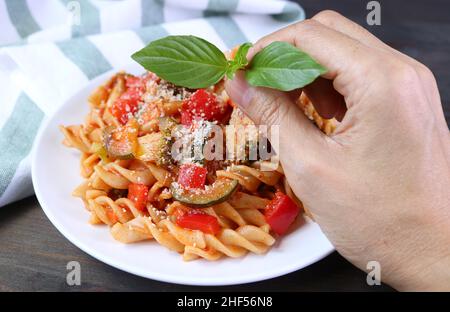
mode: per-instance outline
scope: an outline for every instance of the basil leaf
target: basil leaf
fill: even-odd
[[[154,73],[160,77],[176,85],[194,89],[205,88],[215,84],[222,79],[226,72],[228,67],[228,63],[224,55],[217,47],[203,39],[193,36],[170,36],[153,41],[141,50],[133,54],[132,58],[146,69]]]
[[[284,91],[289,91],[303,87],[311,83],[318,77],[326,72],[326,69],[315,61],[307,54],[301,51],[295,47],[285,42],[273,42],[255,55],[251,61],[246,72],[246,80],[252,85],[272,88]]]
[[[229,79],[233,79],[234,75],[237,70],[245,68],[248,64],[247,55],[248,51],[252,45],[252,44],[248,42],[239,46],[239,47],[232,61],[229,62],[229,67],[226,73]]]

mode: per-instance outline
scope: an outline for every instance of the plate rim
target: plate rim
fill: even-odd
[[[37,169],[38,147],[43,139],[45,132],[51,123],[53,119],[65,109],[67,105],[83,92],[87,92],[98,85],[103,80],[119,70],[112,69],[104,73],[89,81],[84,87],[80,88],[65,100],[52,113],[45,117],[40,126],[34,141],[31,156],[31,170],[32,182],[35,194],[43,211],[52,224],[68,240],[74,245],[90,256],[102,262],[115,268],[132,274],[138,276],[158,281],[184,285],[197,286],[222,286],[237,285],[258,282],[282,276],[307,267],[321,260],[336,250],[330,242],[328,248],[324,249],[319,255],[310,258],[302,262],[295,262],[294,260],[292,265],[284,266],[283,269],[272,270],[267,272],[240,277],[227,278],[223,275],[220,280],[208,279],[199,279],[195,280],[182,276],[177,277],[163,273],[151,272],[138,270],[124,263],[119,263],[96,251],[95,248],[89,246],[67,231],[64,227],[53,214],[48,206],[43,193],[40,187],[37,176]]]

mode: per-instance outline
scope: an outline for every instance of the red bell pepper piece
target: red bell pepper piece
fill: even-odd
[[[151,78],[148,75],[144,77],[127,76],[125,77],[126,83],[126,90],[113,104],[111,108],[111,113],[118,119],[121,124],[126,124],[130,116],[134,114],[138,109],[138,104],[142,97],[145,91],[146,81]]]
[[[128,194],[127,198],[131,200],[134,204],[137,209],[141,211],[145,211],[146,207],[148,192],[148,188],[147,186],[143,184],[139,184],[131,183],[128,188]]]
[[[279,235],[283,235],[288,230],[289,226],[293,223],[300,211],[300,208],[286,195],[281,192],[277,192],[272,200],[266,207],[264,215],[267,222],[270,226],[273,231]]]
[[[216,217],[202,213],[189,213],[185,214],[182,214],[177,217],[176,222],[180,227],[193,230],[199,230],[205,233],[214,235],[218,233],[221,229],[221,228]]]
[[[199,188],[204,189],[206,178],[208,172],[207,169],[194,164],[183,164],[180,168],[177,181],[182,187],[187,188]]]
[[[219,104],[217,100],[215,95],[209,92],[204,89],[199,89],[193,93],[191,97],[183,103],[183,106],[181,112],[181,123],[189,127],[194,119],[201,118],[205,120],[212,121],[220,120],[223,116],[225,111],[225,107]]]

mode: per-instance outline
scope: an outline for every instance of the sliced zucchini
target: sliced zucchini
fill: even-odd
[[[105,147],[100,143],[96,142],[92,144],[92,151],[99,156],[102,161],[106,163],[110,162],[110,159],[108,158],[108,154]]]
[[[138,126],[137,122],[132,118],[125,126],[121,127],[108,127],[104,129],[103,138],[105,148],[108,156],[115,158],[123,159],[127,159],[134,158],[134,156],[137,152],[138,144]]]
[[[177,122],[173,118],[169,117],[161,117],[159,120],[159,128],[162,134],[161,141],[161,148],[158,156],[157,163],[158,165],[166,167],[172,165],[173,161],[171,154],[172,140],[172,130],[177,126]]]
[[[202,208],[209,207],[213,205],[218,204],[227,200],[234,192],[238,186],[238,181],[233,179],[219,178],[211,185],[205,187],[205,189],[186,189],[182,187],[177,183],[172,183],[170,188],[174,199],[188,206],[193,207]]]

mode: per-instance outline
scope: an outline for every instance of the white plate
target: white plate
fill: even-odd
[[[88,223],[88,214],[80,199],[71,196],[72,190],[83,181],[79,174],[79,162],[80,154],[76,150],[67,148],[61,144],[63,137],[57,126],[61,125],[80,124],[88,112],[87,96],[115,72],[111,71],[95,79],[61,106],[41,127],[35,142],[32,164],[32,175],[35,192],[44,211],[50,220],[63,235],[82,250],[101,261],[124,271],[144,277],[167,282],[192,285],[227,285],[254,282],[276,277],[301,269],[321,259],[333,251],[333,247],[315,223],[308,221],[277,241],[268,253],[264,255],[249,254],[240,259],[223,258],[214,262],[203,260],[184,262],[179,254],[171,251],[153,241],[125,245],[117,242],[111,237],[108,226],[93,226]],[[141,70],[139,66],[131,65],[123,68],[129,72],[139,74]]]

